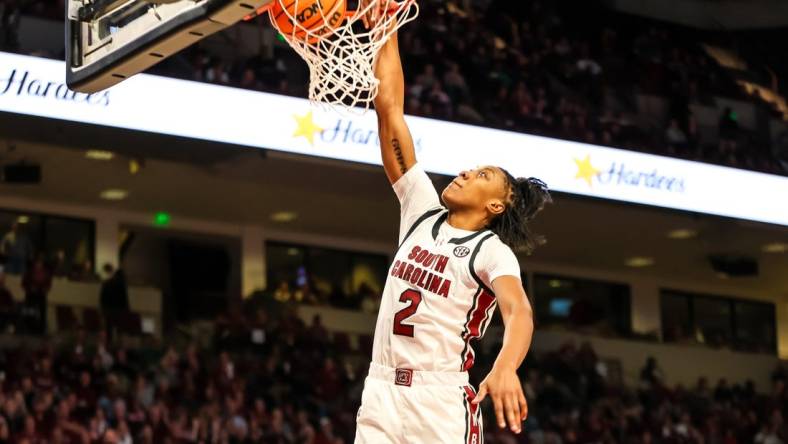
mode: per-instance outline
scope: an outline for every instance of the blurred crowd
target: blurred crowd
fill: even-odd
[[[263,315],[244,327],[248,336],[243,345],[217,322],[217,346],[198,347],[194,342],[179,350],[171,344],[148,343],[133,349],[111,343],[104,331],[89,340],[84,330],[77,330],[71,339],[45,344],[38,348],[22,347],[0,351],[2,373],[0,399],[0,443],[46,443],[326,443],[351,442],[355,412],[348,402],[356,375],[329,345],[325,333],[315,326],[308,328],[289,316],[269,325]]]
[[[781,163],[771,149],[770,135],[740,127],[736,113],[720,107],[718,127],[705,137],[690,106],[696,104],[715,107],[715,96],[753,103],[761,114],[781,118],[779,111],[756,95],[748,96],[729,73],[703,51],[696,33],[681,28],[609,12],[598,2],[565,2],[485,0],[471,0],[458,3],[423,0],[420,19],[402,29],[401,40],[408,86],[407,113],[456,121],[714,163],[785,175],[788,158]],[[154,67],[151,72],[188,79],[305,97],[308,74],[300,58],[282,43],[277,45],[272,56],[235,57],[231,54],[216,55],[196,45]],[[61,20],[63,1],[9,0],[1,13],[5,25],[4,47],[13,49],[14,10]],[[638,111],[637,97],[659,97],[667,100],[668,116],[648,116]],[[266,15],[255,20],[268,21]]]
[[[0,239],[0,332],[20,332],[40,334],[45,333],[48,325],[47,316],[48,298],[55,279],[66,279],[76,282],[101,283],[99,299],[101,308],[105,315],[114,318],[127,313],[129,308],[126,279],[124,271],[106,263],[101,270],[102,276],[97,275],[92,260],[76,261],[72,252],[59,247],[53,251],[46,251],[40,241],[40,232],[31,233],[29,223],[20,223],[17,217]],[[23,294],[15,294],[7,285],[6,276],[18,277]],[[50,232],[49,240],[55,240]]]
[[[95,273],[93,264],[91,260],[75,261],[62,247],[48,253],[34,241],[27,224],[14,221],[0,239],[0,265],[6,274],[28,276],[33,281],[39,281],[42,285],[51,286],[51,278],[67,278],[74,281],[87,282],[99,282],[99,276]]]
[[[690,105],[715,106],[714,97],[719,96],[748,101],[730,75],[703,51],[695,40],[665,25],[610,13],[595,2],[494,1],[488,8],[469,8],[467,13],[424,7],[422,20],[403,33],[402,48],[412,69],[408,103],[410,112],[559,138],[779,173],[781,168],[769,151],[769,139],[739,127],[736,114],[730,109],[719,109],[718,138],[703,140],[697,117],[692,113]],[[644,115],[637,102],[638,97],[662,97],[668,104],[666,117]],[[767,106],[763,101],[753,101],[759,107]]]
[[[615,362],[600,360],[589,344],[585,343],[578,347],[570,343],[553,352],[528,359],[522,373],[530,414],[526,427],[528,437],[519,441],[510,436],[493,437],[486,442],[494,444],[537,443],[551,444],[574,443],[698,443],[736,444],[741,443],[783,443],[788,441],[788,426],[783,415],[788,405],[785,369],[778,367],[773,376],[773,387],[760,395],[751,381],[733,384],[723,379],[712,387],[706,378],[700,378],[694,387],[667,386],[663,372],[654,358],[649,358],[640,373],[639,383],[635,388],[611,382]]]
[[[212,342],[201,345],[187,338],[174,337],[162,343],[150,337],[134,349],[109,340],[104,331],[89,339],[83,329],[36,347],[24,346],[0,349],[0,443],[28,444],[49,443],[203,443],[336,444],[353,442],[354,423],[369,357],[369,340],[352,348],[346,334],[328,332],[317,316],[308,326],[288,308],[267,309],[257,308],[223,314],[215,322]],[[751,381],[732,385],[723,379],[713,387],[703,378],[693,388],[667,386],[658,363],[651,358],[642,369],[638,387],[627,387],[615,377],[615,368],[609,360],[600,360],[590,345],[569,343],[550,353],[530,354],[520,373],[530,408],[524,434],[518,436],[496,428],[492,418],[486,417],[485,438],[489,444],[552,443],[783,443],[788,439],[783,412],[788,411],[787,372],[779,367],[773,374],[773,388],[759,395]],[[477,383],[493,362],[497,344],[485,351],[481,349],[471,378]]]

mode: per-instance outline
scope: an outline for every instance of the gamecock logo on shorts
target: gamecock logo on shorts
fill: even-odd
[[[396,385],[407,386],[411,386],[412,380],[412,375],[413,371],[408,369],[396,369],[395,382]]]
[[[456,257],[461,258],[465,257],[466,256],[470,253],[470,249],[468,247],[462,246],[457,246],[454,250],[453,252]]]

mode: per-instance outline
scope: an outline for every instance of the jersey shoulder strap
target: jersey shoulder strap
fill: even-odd
[[[431,217],[445,210],[443,207],[439,207],[427,211],[418,218],[411,226],[406,234],[403,238],[400,244],[400,248],[404,244],[417,228],[424,222]]]
[[[453,238],[448,241],[448,243],[458,245],[462,245],[470,242],[480,236],[490,233],[488,230],[481,230],[461,238]],[[440,215],[433,224],[431,232],[433,240],[437,239],[440,229],[443,223],[447,221],[448,215],[448,210],[444,210]]]
[[[477,243],[473,249],[469,262],[468,261],[470,274],[479,286],[481,288],[485,290],[494,296],[494,292],[483,282],[476,272],[475,267],[475,260],[484,243],[496,235],[489,231],[485,231],[483,236]]]

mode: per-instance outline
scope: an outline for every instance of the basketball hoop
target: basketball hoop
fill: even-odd
[[[367,111],[377,94],[379,82],[374,73],[374,63],[379,50],[398,29],[418,16],[418,6],[415,0],[396,1],[392,0],[370,0],[361,3],[358,10],[350,11],[346,4],[347,0],[336,0],[344,4],[325,12],[321,7],[316,9],[325,24],[316,29],[303,27],[291,11],[302,11],[298,6],[299,1],[306,4],[308,0],[273,0],[282,6],[279,14],[286,13],[293,30],[284,33],[270,9],[269,14],[272,24],[283,36],[287,42],[307,63],[310,72],[309,99],[314,103],[327,104],[353,111],[353,107],[361,107]],[[388,11],[367,29],[362,24],[362,19],[374,8]],[[332,12],[347,11],[344,21],[334,27],[330,25]]]

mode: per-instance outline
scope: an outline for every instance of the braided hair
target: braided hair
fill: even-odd
[[[543,208],[548,203],[552,202],[547,185],[542,181],[536,178],[514,178],[506,169],[500,168],[504,173],[509,194],[506,209],[491,222],[487,227],[499,237],[503,243],[516,251],[523,251],[528,255],[538,246],[544,244],[546,240],[543,236],[532,233],[528,225]]]

